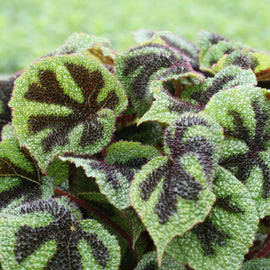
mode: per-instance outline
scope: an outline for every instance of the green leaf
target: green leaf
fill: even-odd
[[[248,47],[244,45],[239,42],[230,41],[227,39],[217,34],[208,32],[206,31],[200,31],[199,34],[198,43],[198,47],[200,50],[200,56],[199,60],[200,64],[200,68],[205,71],[207,71],[211,73],[215,73],[214,69],[213,68],[220,58],[221,58],[225,55],[229,54],[235,50],[236,49],[243,48],[247,48],[248,50]]]
[[[121,85],[109,71],[101,65],[85,56],[75,55],[61,55],[52,57],[45,58],[36,63],[30,65],[16,82],[12,98],[9,105],[13,108],[13,123],[21,145],[25,145],[35,157],[41,169],[45,171],[49,163],[53,160],[54,156],[65,153],[86,154],[90,155],[96,153],[101,150],[110,142],[114,128],[114,117],[119,115],[127,106],[127,98]]]
[[[253,52],[253,57],[256,59],[258,63],[254,71],[256,75],[258,82],[262,87],[265,87],[269,89],[270,73],[270,54],[255,52],[254,54]]]
[[[99,186],[100,192],[106,195],[108,199],[116,208],[120,209],[124,209],[130,206],[129,193],[129,186],[130,186],[129,182],[128,177],[118,170],[113,166],[109,166],[104,162],[88,159],[72,157],[59,157],[63,161],[68,161],[75,164],[76,167],[81,167],[84,169],[85,173],[88,177],[95,177],[96,181]]]
[[[230,89],[230,88],[241,85],[250,85],[254,86],[258,84],[257,83],[256,77],[252,70],[250,69],[245,70],[237,66],[232,65],[225,67],[212,78],[208,78],[201,84],[192,86],[188,88],[184,91],[182,96],[181,96],[183,100],[195,100],[197,105],[201,106],[203,108],[208,102],[213,95],[221,91]]]
[[[149,30],[143,29],[141,29],[132,33],[136,41],[140,43],[145,42],[153,43],[154,42],[160,43],[178,50],[183,54],[186,56],[193,68],[198,69],[199,63],[198,64],[199,56],[199,52],[195,45],[189,41],[168,31],[160,31],[156,32]]]
[[[269,181],[270,177],[269,148],[270,138],[269,134],[270,122],[270,104],[266,97],[266,90],[249,86],[240,86],[215,94],[206,106],[205,112],[215,118],[223,126],[226,139],[223,144],[222,160],[220,164],[231,171],[238,179],[242,181],[251,193],[252,198],[256,201],[256,203],[260,218],[270,214],[269,200],[270,194],[270,185]]]
[[[155,99],[152,104],[149,110],[139,119],[138,124],[139,125],[148,121],[157,121],[161,123],[171,124],[172,123],[177,120],[182,113],[187,112],[197,112],[201,109],[189,103],[178,100],[174,98],[162,91],[157,91],[159,92],[154,91],[153,95]]]
[[[118,78],[124,85],[130,99],[131,105],[138,116],[142,116],[147,111],[151,104],[153,99],[152,95],[149,89],[151,81],[161,76],[163,77],[167,74],[182,74],[185,68],[192,70],[191,66],[188,67],[186,62],[182,55],[178,51],[159,44],[146,44],[148,45],[139,46],[117,55],[115,65],[115,73]]]
[[[117,242],[114,236],[110,235],[97,221],[86,219],[81,221],[81,214],[75,206],[64,199],[58,199],[38,200],[24,205],[20,207],[20,214],[14,217],[10,217],[0,223],[0,252],[1,262],[4,269],[59,269],[118,269],[120,262],[120,250]]]
[[[2,129],[1,137],[2,141],[9,139],[13,137],[17,137],[16,136],[15,130],[12,124],[11,123],[7,123],[9,124],[4,125]]]
[[[241,265],[245,255],[252,244],[254,240],[257,229],[259,220],[255,205],[248,191],[241,182],[240,182],[228,171],[219,166],[214,183],[214,192],[217,198],[216,202],[210,214],[204,222],[196,225],[191,231],[187,232],[181,237],[176,237],[170,244],[166,251],[169,254],[178,261],[184,264],[188,263],[190,267],[202,270],[208,270],[239,269]]]
[[[184,270],[186,269],[185,266],[180,264],[171,257],[168,255],[166,253],[162,262],[162,264],[159,268],[158,265],[156,255],[156,253],[154,252],[150,252],[146,254],[145,254],[141,260],[139,262],[135,270],[160,270]]]
[[[253,259],[245,262],[242,267],[241,270],[266,270],[270,269],[270,259],[264,258],[260,258],[258,259]]]
[[[136,123],[132,125],[128,126],[116,131],[114,134],[114,137],[115,141],[125,140],[130,141],[135,141],[140,142],[147,145],[157,146],[160,141],[161,141],[163,136],[163,132],[161,124],[156,121],[147,121],[149,122],[145,123],[139,125]]]
[[[56,185],[60,185],[65,181],[68,179],[69,169],[68,163],[62,161],[58,159],[53,159],[55,160],[51,163],[50,164],[47,171],[48,175],[52,177],[54,180],[54,184]]]
[[[130,168],[139,168],[150,159],[154,157],[155,156],[159,155],[159,152],[153,146],[149,146],[143,145],[139,142],[135,142],[119,141],[119,142],[111,144],[108,149],[105,161],[108,165],[116,164],[120,165],[122,167],[126,166]]]
[[[165,132],[165,144],[164,149],[167,156],[158,156],[149,161],[139,172],[135,174],[134,179],[131,185],[130,194],[131,203],[141,218],[146,228],[154,241],[157,248],[158,261],[161,262],[163,252],[164,252],[168,243],[177,235],[181,235],[186,231],[193,227],[197,222],[202,222],[210,211],[215,199],[211,189],[211,185],[213,178],[212,174],[219,158],[219,147],[223,139],[222,130],[217,123],[205,115],[185,114],[173,124],[169,126]]]

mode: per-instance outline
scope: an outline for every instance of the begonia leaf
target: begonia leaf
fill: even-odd
[[[156,254],[155,252],[150,252],[146,254],[145,254],[136,267],[135,270],[184,270],[186,269],[184,265],[181,264],[176,261],[171,257],[169,255],[165,254],[164,258],[160,267],[158,266]]]
[[[241,270],[266,270],[270,269],[270,259],[264,258],[256,258],[258,259],[253,259],[245,262],[242,267]]]
[[[12,124],[11,123],[7,123],[9,124],[4,125],[1,132],[1,137],[2,141],[9,139],[13,137],[17,137],[16,136],[15,130]]]
[[[234,65],[229,66],[225,67],[212,78],[207,78],[203,83],[198,85],[194,85],[185,90],[181,96],[183,100],[195,100],[197,105],[203,108],[207,103],[213,95],[220,91],[229,89],[236,86],[241,85],[253,85],[253,86],[257,85],[257,80],[255,75],[251,69],[246,70]]]
[[[145,123],[139,124],[139,123],[141,119],[140,118],[139,122],[116,131],[114,134],[114,137],[115,141],[125,140],[130,141],[134,141],[144,143],[142,144],[157,146],[160,141],[161,141],[163,136],[163,132],[161,124],[156,121],[149,121]]]
[[[14,84],[14,81],[20,76],[21,72],[18,72],[4,79],[1,79],[0,82],[0,141],[1,139],[1,131],[4,125],[11,121],[11,111],[7,104],[9,104],[8,103],[10,99]]]
[[[127,106],[127,98],[124,92],[123,88],[113,75],[103,66],[85,56],[75,55],[62,55],[45,58],[29,66],[16,82],[12,98],[9,104],[13,110],[13,118],[12,122],[21,145],[25,145],[35,157],[40,167],[44,172],[48,166],[49,162],[53,160],[54,156],[65,153],[86,154],[91,155],[101,150],[110,142],[114,128],[114,117],[119,115]]]
[[[198,47],[200,50],[200,55],[199,59],[200,67],[202,70],[207,71],[211,73],[215,73],[212,66],[216,64],[220,58],[222,58],[224,55],[229,54],[235,50],[235,49],[246,48],[248,49],[248,47],[244,45],[239,42],[231,41],[222,36],[218,35],[219,34],[212,33],[205,31],[200,31],[199,34],[198,43]]]
[[[1,262],[4,269],[97,269],[118,269],[120,262],[120,250],[117,242],[114,236],[110,235],[97,221],[88,219],[81,220],[81,215],[76,206],[70,203],[64,198],[62,199],[55,199],[39,200],[24,204],[20,208],[20,215],[9,217],[1,222],[0,229],[0,252]]]
[[[165,156],[158,156],[150,160],[139,172],[135,174],[134,179],[131,185],[130,194],[131,204],[135,209],[155,243],[157,250],[158,262],[160,263],[164,252],[168,243],[177,235],[181,235],[186,231],[193,227],[197,222],[202,222],[210,211],[215,199],[211,189],[211,185],[213,178],[213,171],[218,162],[220,149],[219,148],[223,139],[222,130],[220,126],[212,119],[205,115],[200,114],[184,114],[166,129],[165,134]]]
[[[266,53],[262,53],[256,52],[253,54],[253,58],[254,57],[257,59],[258,63],[256,66],[254,71],[256,75],[258,82],[262,87],[270,88],[270,55]]]
[[[136,41],[139,43],[151,42],[152,43],[156,41],[154,40],[161,40],[163,44],[176,49],[178,50],[185,55],[188,59],[193,68],[198,69],[199,63],[198,65],[199,59],[199,51],[194,44],[187,40],[168,31],[160,31],[156,32],[149,30],[143,29],[141,29],[132,33]]]
[[[69,167],[67,163],[62,161],[58,159],[55,159],[49,166],[47,171],[48,175],[52,177],[54,180],[54,184],[56,185],[60,185],[65,181],[68,179]]]
[[[142,116],[150,106],[153,99],[152,95],[149,89],[151,81],[159,77],[166,77],[167,74],[182,74],[193,69],[180,52],[160,44],[148,44],[133,48],[117,55],[115,63],[115,73],[118,78],[124,85],[130,99],[131,105],[138,116]]]
[[[166,251],[169,254],[178,261],[195,269],[208,270],[239,269],[246,254],[249,248],[253,243],[258,226],[259,219],[254,202],[249,192],[240,181],[235,178],[231,173],[222,167],[218,167],[213,189],[217,199],[211,212],[204,222],[196,225],[188,232],[186,232],[183,236],[177,237],[170,243]]]
[[[260,218],[270,214],[269,200],[270,202],[270,175],[269,148],[270,138],[269,134],[270,124],[270,103],[267,97],[267,90],[250,86],[240,86],[215,94],[206,106],[205,112],[214,117],[224,127],[225,140],[223,144],[222,158],[220,164],[234,173],[237,178],[244,183],[251,193],[252,198],[255,200]]]

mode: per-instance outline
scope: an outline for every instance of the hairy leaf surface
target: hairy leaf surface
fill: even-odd
[[[25,204],[20,207],[20,215],[15,217],[11,217],[3,221],[0,226],[0,254],[2,265],[5,269],[44,269],[118,269],[120,261],[120,250],[115,237],[110,235],[97,221],[86,219],[81,221],[81,215],[77,208],[66,200],[67,199],[57,199],[39,200]]]
[[[177,235],[181,235],[197,223],[203,221],[209,212],[214,201],[215,197],[211,190],[212,176],[213,170],[218,162],[219,154],[219,147],[223,138],[220,126],[214,121],[205,115],[185,114],[174,123],[168,127],[165,133],[165,149],[166,156],[159,156],[152,159],[135,175],[134,180],[131,185],[130,196],[132,205],[138,213],[147,229],[154,241],[157,248],[158,261],[161,262],[162,255],[168,243]]]
[[[108,144],[111,139],[114,128],[114,117],[119,115],[126,107],[127,101],[123,88],[113,75],[110,74],[108,70],[96,62],[86,57],[78,55],[61,55],[52,57],[45,58],[29,66],[17,81],[10,104],[13,109],[13,123],[21,145],[25,145],[35,157],[41,169],[46,170],[47,166],[54,156],[68,152],[72,152],[76,154],[93,154],[99,151]]]
[[[210,214],[205,221],[194,226],[191,231],[187,232],[182,237],[176,237],[170,244],[166,251],[174,258],[178,261],[184,264],[188,263],[190,267],[202,270],[210,270],[239,269],[246,253],[254,240],[259,219],[254,202],[249,192],[240,181],[239,181],[227,170],[219,166],[214,183],[214,192],[217,198],[214,206]]]

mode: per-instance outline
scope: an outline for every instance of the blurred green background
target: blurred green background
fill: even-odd
[[[114,49],[118,51],[127,49],[136,43],[132,40],[131,32],[142,28],[154,30],[169,30],[196,43],[197,32],[201,29],[221,34],[231,39],[238,40],[257,49],[270,51],[270,0],[264,0],[188,0],[121,0],[117,1],[109,0],[46,0],[42,1],[34,0],[0,0],[0,74],[7,74],[22,69],[34,60],[61,45],[69,35],[75,32],[83,32],[108,38],[112,43]]]

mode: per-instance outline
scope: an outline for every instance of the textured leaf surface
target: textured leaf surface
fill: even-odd
[[[141,260],[139,262],[135,270],[184,270],[186,269],[184,265],[182,265],[173,259],[173,258],[166,254],[165,255],[162,262],[162,264],[159,268],[158,266],[156,253],[155,252],[151,252],[146,254],[145,254]]]
[[[236,86],[243,85],[250,85],[254,86],[257,85],[257,80],[255,75],[251,69],[245,70],[238,66],[230,65],[232,66],[225,67],[212,78],[208,78],[201,84],[192,86],[184,91],[182,97],[183,100],[195,100],[197,105],[204,107],[208,102],[212,96],[220,91],[229,89]]]
[[[190,267],[202,270],[224,270],[239,269],[246,253],[254,240],[257,227],[259,221],[255,205],[248,191],[241,182],[240,182],[228,171],[219,166],[214,184],[214,192],[217,198],[214,207],[210,214],[203,223],[197,224],[191,231],[187,232],[181,237],[176,237],[170,244],[167,251],[175,259],[184,264],[188,263]]]
[[[97,161],[95,160],[72,157],[61,157],[60,159],[63,161],[68,161],[75,164],[76,167],[81,167],[84,169],[85,173],[88,177],[94,177],[99,186],[100,192],[106,195],[108,199],[113,205],[119,209],[123,209],[130,206],[129,193],[129,187],[130,185],[127,177],[118,170],[113,166],[109,166],[104,162]]]
[[[266,270],[270,269],[270,259],[262,258],[258,259],[253,259],[245,262],[242,267],[241,270]]]
[[[270,176],[269,149],[269,142],[270,138],[269,133],[270,103],[266,96],[266,91],[262,89],[249,86],[241,86],[216,94],[207,105],[205,111],[210,115],[216,118],[224,128],[225,138],[223,149],[222,158],[220,164],[234,173],[237,178],[242,181],[251,193],[252,198],[256,201],[256,203],[260,218],[269,215]]]
[[[229,54],[235,50],[235,49],[242,48],[247,48],[249,47],[245,46],[239,42],[231,41],[222,36],[218,35],[219,34],[212,33],[205,31],[200,31],[199,34],[198,43],[198,47],[200,50],[200,56],[199,60],[201,69],[208,71],[211,73],[215,73],[213,70],[213,66],[217,63],[219,59],[225,55]]]
[[[153,239],[157,248],[158,260],[161,262],[162,255],[167,245],[175,235],[181,235],[197,223],[202,222],[210,211],[215,198],[211,190],[212,174],[213,170],[217,163],[219,156],[219,147],[223,138],[220,126],[214,121],[202,115],[190,114],[184,115],[173,124],[168,127],[165,133],[165,150],[166,156],[158,156],[149,161],[135,176],[131,185],[130,196],[132,205],[140,216],[143,222]]]
[[[60,185],[65,181],[68,179],[69,168],[68,164],[58,159],[56,159],[49,165],[47,173],[54,179],[54,184],[56,185]]]
[[[187,57],[193,68],[197,69],[199,64],[198,65],[199,59],[199,52],[195,45],[189,41],[168,31],[162,31],[156,32],[149,30],[143,29],[141,29],[133,33],[133,35],[136,41],[140,43],[151,42],[159,42],[173,48],[177,49]]]
[[[63,55],[45,58],[27,68],[23,74],[16,82],[13,96],[9,105],[13,108],[13,123],[21,145],[25,145],[35,157],[42,170],[46,170],[47,166],[54,156],[66,152],[73,152],[77,154],[93,154],[99,151],[110,142],[114,127],[114,116],[119,115],[121,111],[125,109],[127,104],[127,99],[121,85],[108,70],[101,65],[86,57],[78,55]]]
[[[120,250],[116,239],[107,232],[99,223],[94,220],[81,220],[81,215],[74,205],[70,204],[66,199],[50,199],[36,201],[21,206],[19,216],[9,218],[3,221],[0,226],[0,253],[2,265],[4,269],[94,269],[118,269],[120,261]]]
[[[142,116],[150,106],[153,99],[152,95],[149,90],[150,84],[151,81],[159,76],[165,76],[172,73],[178,74],[182,74],[187,65],[182,55],[178,52],[163,45],[157,44],[150,44],[132,48],[134,49],[118,54],[115,63],[115,73],[118,78],[124,85],[133,107],[138,116]]]

